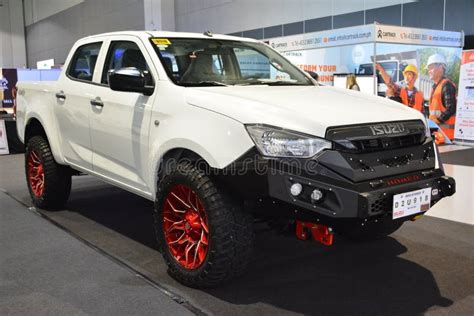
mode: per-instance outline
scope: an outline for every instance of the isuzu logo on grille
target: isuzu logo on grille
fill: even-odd
[[[404,124],[400,123],[391,123],[387,124],[379,124],[370,126],[373,135],[384,135],[399,134],[404,132],[405,128]]]

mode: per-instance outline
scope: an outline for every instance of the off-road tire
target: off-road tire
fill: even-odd
[[[69,197],[71,189],[71,173],[69,167],[58,164],[54,158],[48,142],[43,136],[33,136],[28,142],[26,146],[25,159],[25,172],[27,184],[33,204],[37,207],[44,209],[55,210],[63,207]],[[33,192],[32,183],[29,176],[29,169],[28,165],[30,156],[33,152],[41,164],[44,172],[44,187],[41,194],[38,195]]]
[[[252,215],[243,211],[241,204],[233,199],[210,178],[192,164],[188,162],[177,164],[158,184],[154,213],[154,225],[159,248],[168,267],[168,273],[179,282],[189,287],[200,288],[212,287],[227,281],[243,273],[251,260],[254,236]],[[209,235],[209,242],[206,257],[198,268],[192,269],[185,269],[170,252],[170,247],[165,238],[163,223],[163,206],[171,189],[178,185],[184,185],[193,190],[202,202],[207,216]]]

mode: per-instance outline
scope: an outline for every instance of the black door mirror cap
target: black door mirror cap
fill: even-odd
[[[146,86],[146,78],[144,72],[134,67],[127,67],[125,68],[121,68],[117,70],[110,70],[108,73],[108,80],[110,88],[115,91],[134,92],[142,93],[148,96],[152,94],[154,90],[154,86]]]

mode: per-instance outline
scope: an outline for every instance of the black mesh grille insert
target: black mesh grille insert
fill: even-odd
[[[388,198],[381,198],[371,203],[370,208],[369,210],[370,214],[378,214],[389,211],[388,210],[390,205],[389,206]]]
[[[392,158],[386,159],[381,159],[380,162],[389,168],[398,167],[408,164],[411,160],[412,155],[410,155],[406,154],[408,155],[397,156]]]
[[[424,140],[424,133],[417,133],[419,134],[414,134],[395,137],[389,137],[372,139],[358,140],[351,140],[349,141],[354,147],[352,151],[364,152],[377,151],[399,148],[415,146],[421,144]],[[347,148],[348,150],[347,146],[343,146]]]

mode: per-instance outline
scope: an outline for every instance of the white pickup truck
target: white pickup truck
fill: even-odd
[[[213,286],[242,273],[251,260],[254,218],[264,219],[279,227],[292,227],[300,239],[313,238],[327,245],[332,244],[334,232],[353,239],[371,239],[386,236],[400,227],[404,221],[416,219],[441,199],[455,193],[455,181],[445,175],[424,117],[414,110],[389,100],[352,91],[320,86],[311,78],[265,44],[255,40],[219,35],[143,31],[113,33],[91,36],[80,40],[73,46],[58,82],[22,82],[18,83],[17,118],[18,135],[26,145],[25,166],[27,184],[34,204],[41,208],[61,208],[67,200],[71,186],[71,176],[81,173],[89,174],[155,202],[154,212],[157,239],[170,274],[180,282],[193,287]]]

